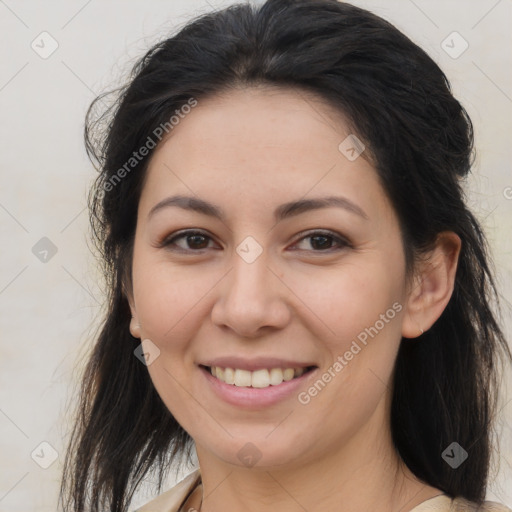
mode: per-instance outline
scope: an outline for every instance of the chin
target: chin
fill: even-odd
[[[297,444],[288,436],[279,436],[272,440],[268,438],[269,431],[267,428],[265,434],[256,436],[249,433],[231,438],[224,444],[219,444],[218,441],[205,443],[206,446],[215,446],[212,454],[226,463],[237,467],[258,470],[270,470],[282,468],[289,465],[295,466],[299,463],[297,459],[300,455],[297,449]]]

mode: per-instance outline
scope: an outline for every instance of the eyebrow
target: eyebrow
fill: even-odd
[[[368,216],[360,207],[345,197],[335,196],[327,196],[318,198],[302,199],[282,204],[274,210],[274,221],[277,222],[309,211],[332,207],[342,208],[367,220]],[[172,207],[177,207],[196,212],[213,217],[225,222],[226,216],[222,208],[212,203],[196,197],[179,195],[175,195],[164,199],[155,205],[148,214],[149,219],[157,212],[165,208]]]

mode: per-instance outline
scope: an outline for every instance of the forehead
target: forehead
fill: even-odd
[[[227,205],[236,204],[240,207],[258,210],[310,195],[316,196],[337,191],[357,201],[378,206],[384,199],[375,170],[364,154],[354,160],[348,159],[339,147],[351,134],[343,116],[324,100],[305,92],[293,89],[261,88],[234,89],[201,101],[173,127],[168,138],[163,141],[152,156],[141,202],[142,209],[151,207],[150,202],[161,200],[167,193],[176,191],[196,194]]]
[[[337,145],[340,136],[349,133],[343,114],[321,98],[303,90],[262,86],[256,87],[230,89],[218,95],[199,100],[194,110],[184,117],[171,133],[169,139],[177,139],[175,143],[186,144],[198,142],[196,149],[197,154],[219,152],[226,156],[243,153],[250,154],[257,153],[259,157],[263,157],[266,149],[298,150],[298,145],[306,144],[309,149],[320,149],[320,146]],[[243,142],[242,146],[233,144],[232,141]],[[315,158],[317,150],[310,155]],[[208,143],[216,143],[209,147]]]

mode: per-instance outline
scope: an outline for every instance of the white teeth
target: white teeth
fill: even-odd
[[[235,382],[235,374],[234,370],[230,368],[226,368],[224,371],[224,379],[222,380],[228,384],[232,384],[232,386]]]
[[[252,372],[251,385],[256,388],[264,388],[270,386],[270,378],[268,370],[262,369]]]
[[[294,378],[294,368],[286,368],[283,373],[283,377],[284,381],[288,381]]]
[[[275,386],[281,384],[283,381],[283,371],[279,368],[274,368],[270,370],[270,384]]]
[[[246,386],[244,387],[251,386],[251,372],[246,370],[244,370],[236,369],[234,373],[234,384],[239,387]],[[223,379],[219,377],[218,377],[221,381]]]
[[[240,369],[224,368],[213,366],[209,369],[212,375],[225,383],[241,387],[265,388],[271,385],[276,386],[280,384],[284,381],[288,381],[294,378],[299,377],[305,373],[306,369],[301,367],[280,369],[282,368],[263,369],[257,370],[253,372]]]

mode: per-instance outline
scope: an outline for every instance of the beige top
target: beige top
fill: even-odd
[[[182,480],[169,490],[165,492],[150,502],[138,509],[134,512],[197,512],[192,508],[187,509],[183,506],[190,500],[191,496],[202,492],[200,470],[197,469]],[[480,508],[474,503],[461,498],[452,499],[446,495],[440,495],[427,500],[413,508],[410,512],[512,512],[512,509],[495,502],[486,501]]]

